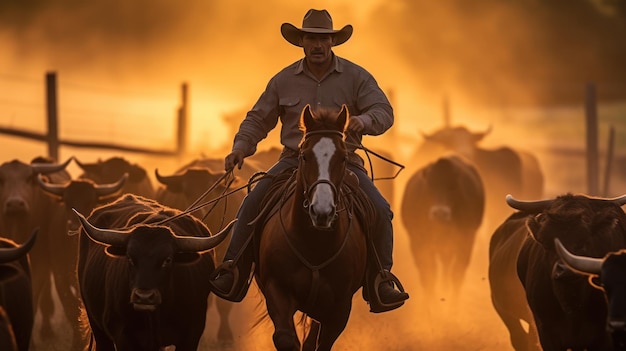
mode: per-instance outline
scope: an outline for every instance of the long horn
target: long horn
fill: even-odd
[[[626,203],[626,194],[621,196],[612,198],[608,198],[594,197],[585,195],[581,195],[588,199],[592,200],[601,201],[605,201],[612,202],[621,207],[622,206]]]
[[[508,194],[506,196],[506,201],[509,206],[515,209],[531,213],[538,213],[549,207],[553,203],[554,199],[531,201],[524,201],[515,199],[512,195]]]
[[[555,243],[557,253],[561,258],[568,266],[574,270],[587,275],[598,275],[600,274],[603,262],[603,259],[575,255],[569,252],[563,245],[557,237]]]
[[[19,246],[11,248],[0,248],[0,263],[2,264],[14,261],[22,257],[28,253],[33,246],[36,240],[38,234],[39,228],[35,228],[32,232],[30,237],[27,242]]]
[[[87,219],[79,212],[75,208],[71,208],[78,217],[85,231],[90,238],[95,241],[99,243],[104,245],[115,246],[125,246],[128,240],[130,231],[123,231],[108,229],[97,228],[87,221]]]
[[[182,178],[178,175],[167,176],[163,176],[159,174],[158,169],[155,169],[155,175],[157,180],[162,184],[168,186],[178,186],[181,184]]]
[[[177,246],[180,251],[189,252],[197,252],[206,251],[212,249],[221,243],[225,239],[237,220],[235,219],[229,223],[223,230],[216,234],[208,237],[197,237],[177,236],[176,239]]]
[[[30,165],[36,173],[47,174],[57,172],[62,170],[66,168],[69,164],[72,161],[73,157],[71,157],[62,164],[40,163],[34,163]]]
[[[66,187],[67,189],[67,184],[56,184],[45,182],[42,177],[42,176],[41,172],[37,175],[37,179],[40,187],[46,192],[56,196],[63,197]]]
[[[130,174],[126,173],[116,182],[111,184],[102,184],[94,186],[96,194],[100,197],[110,195],[116,192],[122,188],[129,176],[129,175]]]

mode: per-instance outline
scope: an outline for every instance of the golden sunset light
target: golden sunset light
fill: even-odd
[[[117,145],[165,152],[161,154],[59,145],[58,163],[73,157],[86,165],[118,156],[143,167],[156,192],[164,187],[154,173],[173,175],[184,165],[201,158],[216,159],[223,172],[223,160],[231,151],[238,127],[276,73],[305,56],[302,48],[290,44],[281,36],[280,25],[286,22],[299,27],[308,9],[327,9],[336,30],[350,23],[355,31],[347,42],[332,48],[334,54],[366,68],[390,100],[395,118],[393,126],[381,136],[365,135],[362,145],[383,154],[405,168],[396,179],[375,181],[394,212],[394,271],[411,297],[402,308],[384,313],[371,313],[359,290],[354,296],[349,322],[332,349],[338,351],[513,350],[508,330],[492,304],[489,271],[489,242],[496,228],[513,210],[501,195],[489,192],[514,184],[508,177],[517,170],[525,180],[524,155],[536,162],[542,176],[539,196],[520,200],[550,199],[569,192],[611,198],[626,194],[626,7],[620,1],[494,0],[415,0],[211,1],[37,0],[0,3],[0,164],[16,159],[26,163],[39,156],[50,156],[44,140],[30,140],[2,131],[19,130],[26,134],[47,135],[46,75],[55,73],[57,85],[58,139],[62,141]],[[429,267],[416,267],[410,229],[404,226],[402,208],[409,177],[434,160],[456,154],[480,170],[486,196],[485,215],[470,248],[471,256],[458,296],[438,285],[430,300],[422,284],[425,271],[439,267],[435,258]],[[275,349],[272,340],[273,326],[269,318],[256,323],[265,310],[262,293],[254,283],[243,302],[234,305],[230,319],[235,342],[225,347],[218,339],[219,311],[211,301],[199,350],[261,351]],[[62,331],[57,339],[41,334],[42,312],[35,316],[31,351],[70,350],[72,332],[58,298],[55,294],[54,322]],[[437,144],[435,133],[463,126],[473,138]],[[494,179],[481,169],[479,152],[504,149],[496,158]],[[595,171],[590,168],[589,115],[596,113]],[[179,109],[186,107],[185,151],[177,154]],[[280,146],[280,124],[258,146],[259,152]],[[399,167],[375,160],[374,173],[381,177],[391,177]],[[74,161],[66,169],[73,180],[85,171]],[[513,149],[519,164],[511,167],[502,155]],[[509,193],[517,197],[532,194],[512,185]],[[418,229],[424,233],[437,230],[435,224]],[[596,175],[596,190],[591,194],[590,180]],[[4,201],[2,175],[0,170],[0,200]],[[234,173],[244,178],[245,169]],[[10,228],[0,220],[0,229]]]

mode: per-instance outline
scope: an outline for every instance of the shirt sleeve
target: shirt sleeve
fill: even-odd
[[[243,150],[245,157],[253,155],[256,151],[258,143],[267,137],[268,133],[276,127],[279,116],[279,101],[276,89],[276,80],[274,76],[270,81],[258,100],[251,110],[247,114],[245,118],[240,125],[239,129],[234,138],[232,150]]]
[[[357,107],[361,114],[354,116],[361,120],[364,124],[364,130],[361,134],[374,135],[380,135],[387,131],[394,124],[394,118],[393,109],[388,99],[371,74],[363,72],[364,77],[359,86],[357,93]]]

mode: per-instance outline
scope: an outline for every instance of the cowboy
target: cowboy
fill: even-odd
[[[262,95],[243,120],[235,136],[232,151],[225,159],[225,169],[230,172],[236,165],[240,170],[245,158],[254,154],[258,143],[281,121],[281,142],[284,147],[278,162],[267,171],[267,175],[277,175],[298,165],[298,145],[302,138],[302,132],[298,127],[301,111],[308,104],[316,108],[338,108],[345,103],[351,115],[346,133],[349,144],[348,166],[358,177],[360,186],[371,200],[378,214],[371,239],[376,253],[369,253],[367,278],[363,291],[364,296],[369,302],[371,312],[384,312],[400,307],[409,297],[396,277],[391,273],[393,244],[392,213],[390,206],[367,175],[362,158],[354,152],[363,135],[381,135],[393,125],[393,110],[387,98],[371,74],[361,67],[334,54],[332,47],[345,43],[352,36],[353,28],[349,24],[338,30],[333,29],[332,18],[326,10],[310,9],[303,18],[302,29],[286,22],[281,27],[282,36],[291,44],[303,48],[305,57],[283,69],[271,79]],[[248,245],[254,229],[250,223],[258,215],[260,204],[272,181],[266,178],[258,182],[241,204],[229,246],[223,262],[216,270],[211,282],[213,292],[218,296],[234,302],[241,301],[246,293],[251,279],[253,258],[252,245]]]

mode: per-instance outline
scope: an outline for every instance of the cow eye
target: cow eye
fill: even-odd
[[[135,266],[133,259],[131,257],[127,257],[128,263],[131,267]]]
[[[167,267],[171,265],[173,260],[172,259],[171,257],[167,257],[163,262],[162,267]]]

